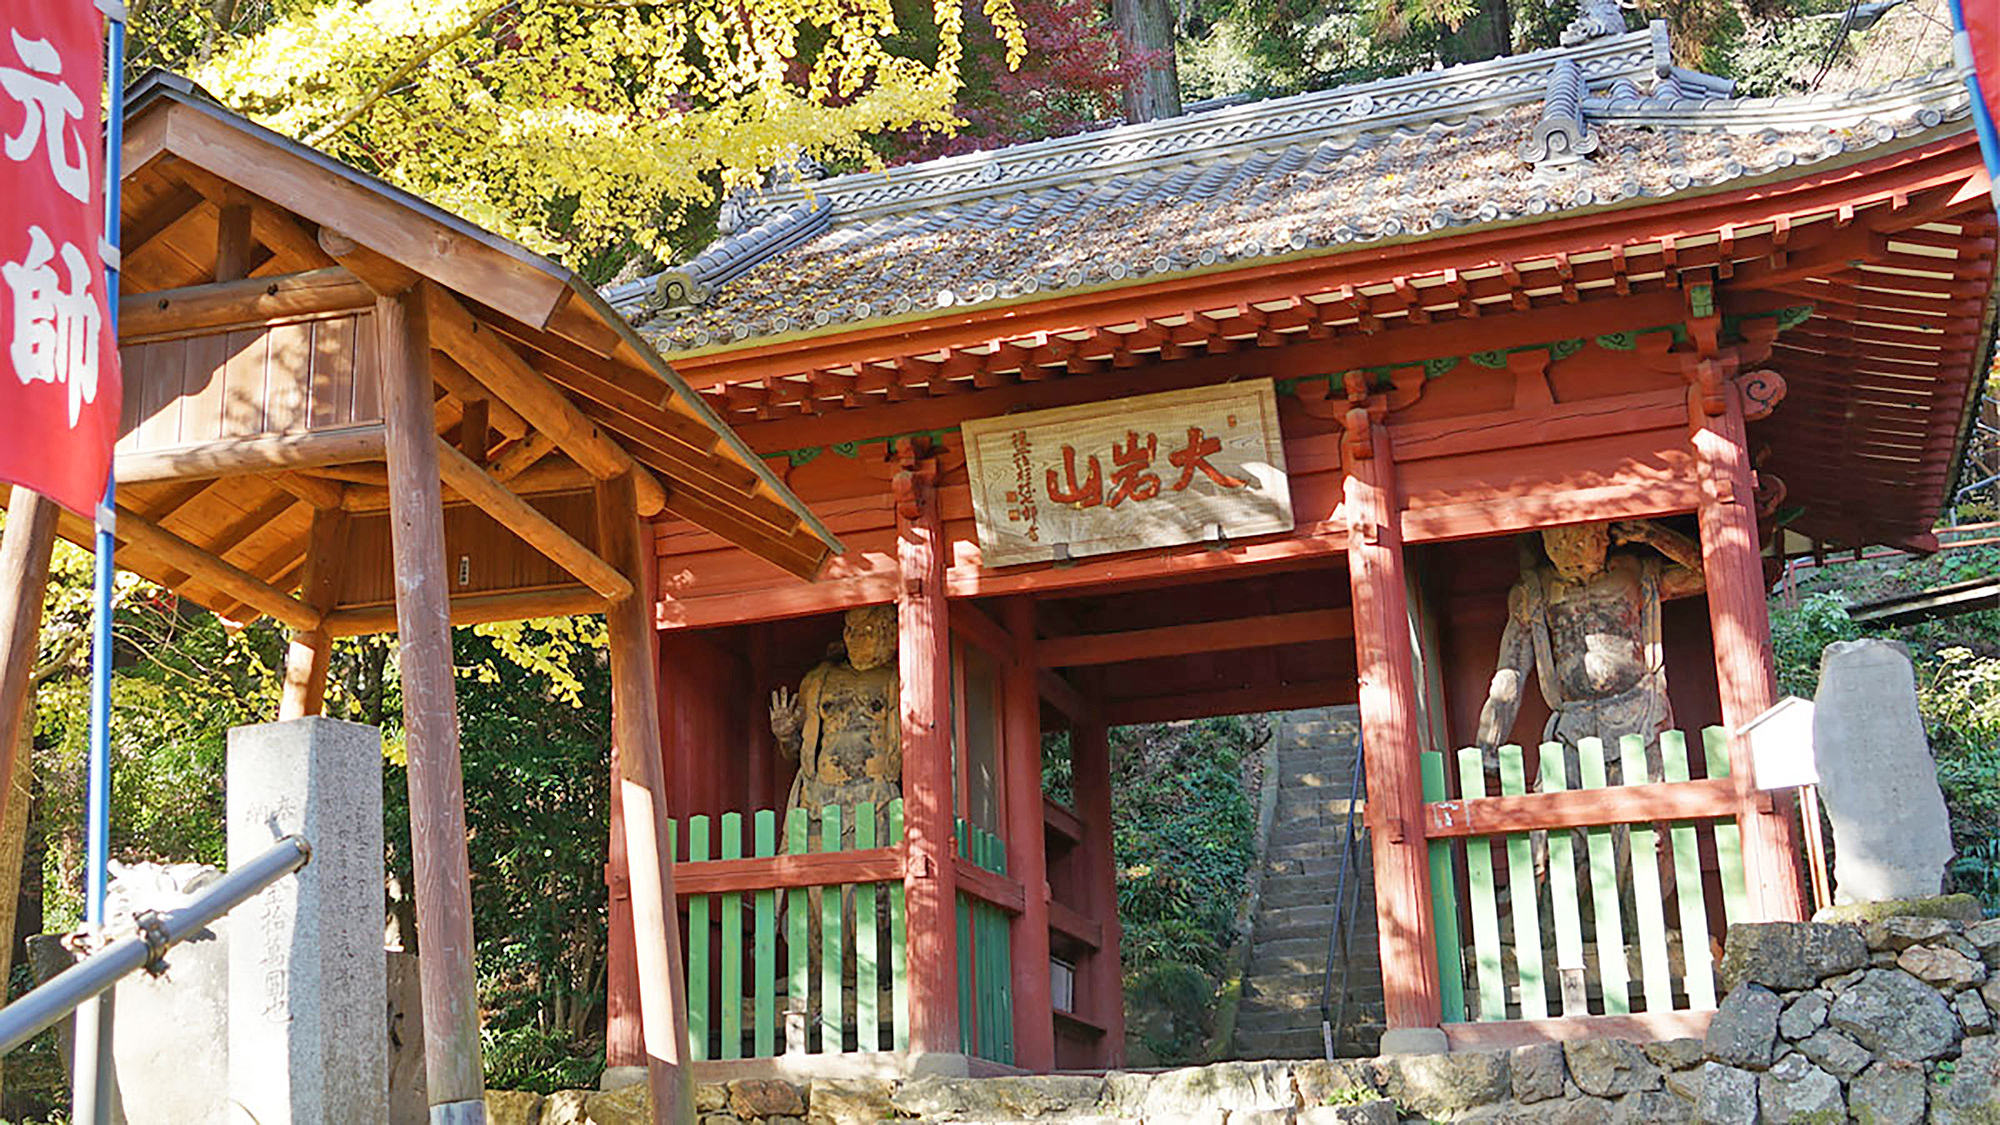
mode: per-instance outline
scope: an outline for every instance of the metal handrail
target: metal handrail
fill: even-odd
[[[0,1055],[6,1054],[90,1000],[112,989],[121,979],[142,968],[157,974],[165,968],[161,959],[167,950],[193,935],[284,876],[305,866],[312,852],[305,838],[294,835],[282,838],[268,851],[229,872],[214,884],[199,892],[187,906],[163,914],[147,911],[138,916],[139,933],[100,950],[0,1010]]]
[[[1322,1041],[1325,1057],[1330,1061],[1337,1057],[1343,1032],[1350,989],[1352,937],[1359,906],[1360,879],[1354,878],[1354,902],[1350,905],[1348,889],[1357,843],[1356,812],[1366,797],[1364,761],[1361,740],[1357,737],[1350,778],[1350,791],[1346,815],[1340,874],[1336,894],[1320,1003],[1322,1019]],[[1336,960],[1341,971],[1337,1003],[1332,994]]]

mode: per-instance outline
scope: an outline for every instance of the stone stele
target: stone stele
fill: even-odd
[[[1823,656],[1813,727],[1821,797],[1833,826],[1835,842],[1835,902],[1841,904],[1937,895],[1953,851],[1947,813],[1919,713],[1911,662],[1902,644],[1873,639],[1829,644]]]
[[[310,863],[240,906],[230,917],[229,1046],[229,1121],[246,1125],[337,1125],[388,1120],[387,988],[383,936],[382,756],[379,733],[372,727],[311,717],[229,730],[226,772],[229,862],[232,868],[259,855],[284,835],[301,834],[313,848]]]

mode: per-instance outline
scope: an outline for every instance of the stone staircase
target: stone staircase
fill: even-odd
[[[1359,732],[1358,715],[1354,707],[1328,707],[1274,715],[1278,745],[1277,804],[1266,852],[1243,997],[1230,1050],[1231,1057],[1246,1059],[1316,1058],[1323,1054],[1319,1003],[1340,875],[1342,843]],[[1352,934],[1353,958],[1342,1055],[1375,1055],[1382,1028],[1382,995],[1369,858],[1365,836],[1358,838],[1350,880],[1360,879],[1359,908]]]

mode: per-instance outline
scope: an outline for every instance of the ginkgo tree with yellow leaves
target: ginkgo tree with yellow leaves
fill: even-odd
[[[904,35],[909,6],[876,0],[337,0],[269,10],[256,31],[213,45],[191,76],[231,107],[528,246],[576,265],[628,238],[647,251],[691,209],[806,156],[823,161],[879,165],[868,139],[888,133],[952,129],[966,34],[962,0],[935,0],[914,14],[935,21],[922,37]],[[983,0],[981,8],[1012,67],[1027,49],[1013,0]],[[927,44],[923,58],[907,50],[912,38]]]

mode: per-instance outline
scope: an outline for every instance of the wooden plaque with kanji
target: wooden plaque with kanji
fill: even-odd
[[[983,565],[1002,566],[1290,531],[1294,525],[1273,381],[1262,379],[970,421],[962,425]]]

